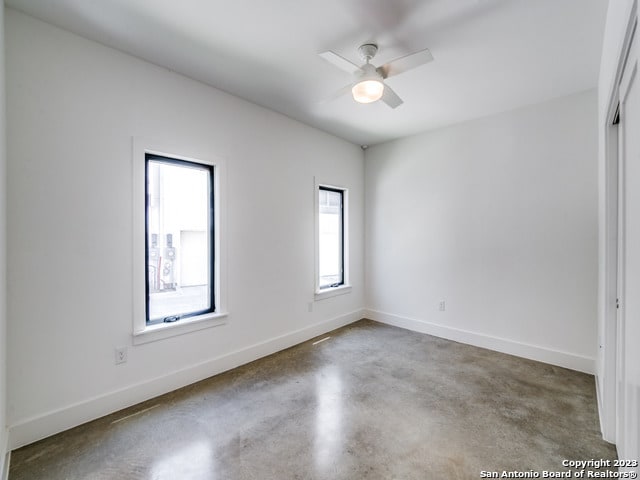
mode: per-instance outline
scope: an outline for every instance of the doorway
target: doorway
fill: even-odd
[[[605,234],[604,245],[603,293],[599,329],[600,351],[599,360],[601,367],[597,385],[601,404],[601,419],[603,435],[606,440],[616,443],[619,459],[637,460],[640,456],[640,352],[636,346],[640,338],[640,240],[640,138],[637,134],[640,129],[640,88],[637,71],[638,66],[637,11],[634,3],[616,78],[615,88],[611,95],[605,132],[604,209]],[[638,464],[621,465],[638,473]]]

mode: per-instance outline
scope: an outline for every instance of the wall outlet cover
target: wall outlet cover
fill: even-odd
[[[116,347],[115,350],[115,363],[116,365],[124,363],[126,363],[127,359],[127,347]]]

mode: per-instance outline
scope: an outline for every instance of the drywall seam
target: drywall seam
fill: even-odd
[[[9,427],[9,446],[12,450],[62,431],[185,386],[232,369],[303,342],[317,336],[359,320],[363,317],[363,309],[351,312],[250,346],[168,374],[79,402],[22,421]]]
[[[593,358],[524,343],[470,331],[441,325],[418,319],[405,317],[389,313],[373,310],[365,310],[364,314],[366,318],[387,324],[467,344],[517,356],[586,373],[593,374],[595,370],[595,359]]]

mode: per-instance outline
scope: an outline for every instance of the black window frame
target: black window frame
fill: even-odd
[[[318,197],[321,191],[326,191],[340,194],[340,281],[335,283],[323,286],[320,285],[320,274],[318,270],[318,289],[323,290],[340,287],[345,285],[345,222],[344,209],[345,189],[342,189],[323,185],[318,185]],[[318,248],[318,264],[320,261],[320,251]],[[320,215],[320,205],[318,200],[318,215]]]
[[[174,322],[182,319],[216,312],[215,297],[215,226],[214,222],[215,206],[215,199],[214,166],[209,164],[195,161],[180,159],[146,152],[145,157],[144,175],[145,201],[145,304],[145,322],[147,326],[164,323]],[[206,170],[209,175],[209,251],[210,255],[209,276],[210,308],[157,319],[150,319],[150,306],[149,269],[149,211],[150,201],[148,169],[150,161]]]

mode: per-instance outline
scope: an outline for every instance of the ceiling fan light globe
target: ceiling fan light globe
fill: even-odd
[[[352,87],[352,93],[354,100],[360,103],[371,103],[377,101],[382,97],[384,90],[384,84],[378,80],[364,80],[357,83]]]

